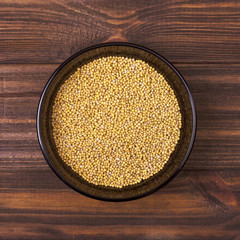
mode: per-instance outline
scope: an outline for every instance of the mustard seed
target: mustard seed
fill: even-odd
[[[181,120],[182,118],[178,101],[173,90],[163,76],[147,63],[142,60],[132,58],[116,56],[109,56],[94,60],[82,66],[61,85],[54,101],[52,117],[53,136],[59,154],[63,161],[84,179],[93,184],[120,188],[138,183],[152,176],[161,170],[168,161],[180,138]]]

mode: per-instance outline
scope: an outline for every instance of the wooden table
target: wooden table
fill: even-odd
[[[0,166],[0,239],[8,240],[15,239],[117,239],[212,239],[240,239],[240,2],[236,0],[183,1],[175,0],[162,1],[146,0],[94,0],[90,1],[64,0],[41,1],[33,0],[0,0]],[[39,147],[36,132],[36,113],[40,94],[53,71],[67,58],[81,49],[95,44],[112,41],[126,41],[142,45],[156,51],[173,63],[186,79],[195,100],[198,117],[198,128],[196,140],[191,156],[179,175],[164,188],[153,194],[135,201],[115,203],[95,200],[84,196],[72,190],[57,178],[45,161]]]

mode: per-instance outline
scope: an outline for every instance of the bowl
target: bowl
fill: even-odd
[[[60,179],[73,189],[83,194],[96,199],[111,201],[120,201],[131,200],[145,196],[153,192],[162,187],[174,178],[183,166],[188,158],[194,143],[196,128],[196,113],[193,99],[186,82],[174,66],[161,56],[153,51],[138,45],[127,43],[118,43],[107,43],[94,46],[80,51],[72,56],[59,66],[52,75],[46,85],[42,93],[39,103],[37,115],[37,130],[39,143],[43,154],[47,162],[51,168]],[[106,56],[118,56],[131,57],[145,61],[163,75],[173,90],[177,98],[182,117],[182,125],[180,134],[180,138],[176,146],[164,168],[149,178],[137,184],[126,186],[122,188],[102,186],[93,184],[87,181],[69,167],[59,156],[53,136],[53,131],[51,119],[54,100],[59,89],[65,80],[75,72],[77,68],[97,58]]]

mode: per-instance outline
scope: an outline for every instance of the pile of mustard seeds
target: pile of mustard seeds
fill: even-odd
[[[120,188],[139,183],[160,171],[168,161],[180,138],[181,116],[179,104],[174,92],[163,76],[147,63],[138,59],[116,56],[110,56],[97,59],[82,66],[61,85],[54,101],[52,117],[52,123],[54,139],[58,152],[63,161],[84,179],[93,184]]]

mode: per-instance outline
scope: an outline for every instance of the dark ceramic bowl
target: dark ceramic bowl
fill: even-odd
[[[75,190],[81,193],[94,198],[104,200],[115,201],[130,200],[145,196],[160,188],[174,178],[186,162],[192,148],[195,136],[196,128],[196,114],[193,99],[186,83],[183,78],[171,64],[158,54],[148,49],[137,45],[126,43],[107,43],[88,48],[77,53],[65,61],[52,75],[45,87],[39,102],[37,117],[37,129],[39,142],[44,156],[49,165],[59,178],[69,186]],[[57,92],[62,83],[80,66],[86,63],[102,56],[110,56],[114,55],[132,57],[143,60],[151,65],[162,74],[174,90],[179,102],[182,115],[182,125],[180,139],[174,151],[171,155],[169,160],[162,170],[153,176],[135,185],[124,187],[122,189],[110,187],[98,186],[90,183],[85,180],[64,163],[58,154],[53,138],[51,118],[53,102]]]

